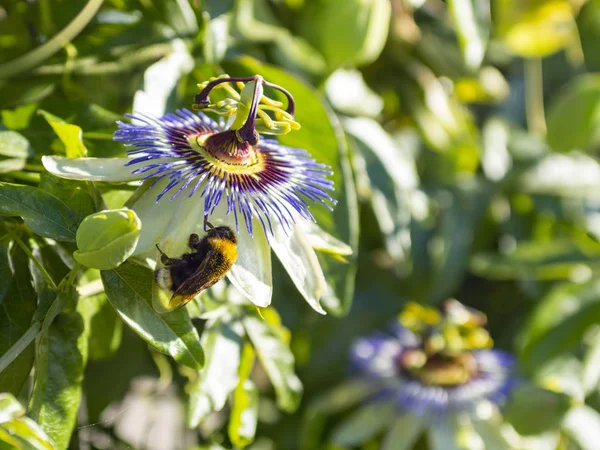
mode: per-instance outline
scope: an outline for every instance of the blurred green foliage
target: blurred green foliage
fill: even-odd
[[[4,0],[0,5],[0,387],[0,448],[37,449],[211,449],[376,448],[597,449],[600,445],[600,287],[595,277],[600,273],[600,71],[600,0],[55,0]],[[126,208],[135,185],[61,180],[44,172],[41,156],[124,158],[125,148],[111,139],[118,121],[135,106],[157,115],[191,105],[199,83],[224,72],[234,76],[260,75],[291,90],[302,129],[280,138],[283,144],[306,148],[316,159],[335,168],[337,209],[312,208],[320,226],[355,250],[344,262],[320,252],[318,256],[331,289],[321,300],[329,316],[319,316],[305,304],[285,270],[274,258],[274,306],[259,312],[223,281],[184,309],[161,316],[152,307],[152,271],[130,256],[139,234],[139,220]],[[446,441],[443,433],[422,438],[409,417],[357,407],[371,389],[349,380],[348,350],[355,338],[385,328],[408,300],[434,305],[451,296],[486,313],[496,346],[514,352],[519,359],[519,376],[529,384],[506,405],[506,418],[493,429],[476,422],[471,430],[484,445]],[[100,247],[93,239],[103,227],[93,221],[105,209],[111,224]],[[497,436],[501,429],[514,437],[508,444]]]

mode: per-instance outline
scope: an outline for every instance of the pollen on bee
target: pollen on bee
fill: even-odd
[[[160,287],[168,291],[172,291],[173,282],[170,271],[165,268],[160,268],[155,271],[155,280]]]

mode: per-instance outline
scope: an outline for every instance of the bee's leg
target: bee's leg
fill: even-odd
[[[158,251],[160,252],[161,256],[161,261],[163,265],[170,265],[173,260],[166,255],[159,247],[158,244],[155,244]]]
[[[189,240],[189,247],[193,250],[197,250],[199,249],[201,240],[197,234],[194,233],[190,235]]]
[[[213,229],[214,227],[208,220],[208,216],[205,216],[204,219],[204,229],[206,230],[207,225],[210,228],[208,229]]]

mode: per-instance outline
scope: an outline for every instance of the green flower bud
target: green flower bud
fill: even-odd
[[[85,218],[79,227],[76,234],[76,240],[78,248],[73,255],[76,261],[88,267],[103,270],[113,269],[125,261],[134,251],[138,242],[142,226],[141,222],[133,210],[123,209],[101,211]]]

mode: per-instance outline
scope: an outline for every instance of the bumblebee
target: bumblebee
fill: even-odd
[[[197,234],[190,234],[188,244],[192,252],[183,254],[180,258],[172,258],[168,256],[156,245],[161,255],[161,261],[164,267],[155,270],[155,280],[160,287],[173,293],[169,302],[169,311],[182,307],[202,291],[212,286],[223,278],[235,262],[238,254],[237,247],[237,239],[235,233],[227,226],[214,227],[207,221],[209,230],[201,240]]]

